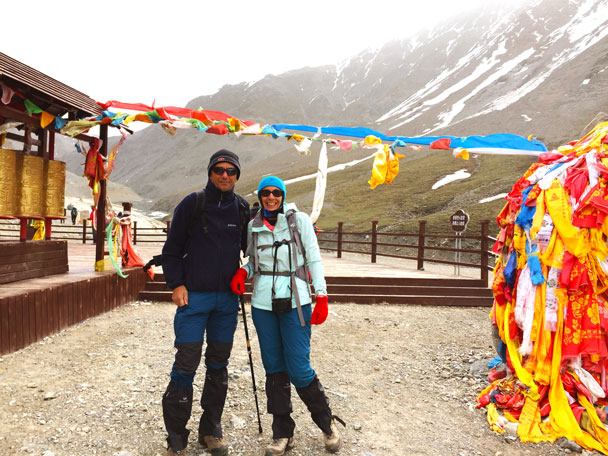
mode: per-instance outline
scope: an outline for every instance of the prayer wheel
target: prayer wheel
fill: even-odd
[[[13,150],[0,149],[0,216],[14,216],[15,212],[17,196],[17,152]]]
[[[0,149],[0,216],[43,217],[62,217],[65,198],[65,163],[60,161],[48,160],[35,156],[25,155],[15,150]]]
[[[43,216],[48,217],[62,217],[65,198],[65,163],[60,161],[50,160],[45,160],[44,167],[43,196],[44,194],[43,209]]]
[[[17,188],[18,194],[17,203],[14,216],[33,217],[39,217],[43,216],[44,159],[34,156],[18,154],[17,159]]]

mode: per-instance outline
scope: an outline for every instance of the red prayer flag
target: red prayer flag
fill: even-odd
[[[441,138],[431,143],[429,146],[432,149],[450,149],[451,138]]]
[[[223,124],[219,124],[211,126],[206,130],[206,133],[211,133],[219,135],[224,135],[228,133],[229,133],[228,126],[227,128],[226,124],[221,123]]]

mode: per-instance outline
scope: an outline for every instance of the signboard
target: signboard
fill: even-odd
[[[450,221],[453,231],[458,232],[465,232],[466,228],[469,221],[469,215],[460,209],[450,217]]]

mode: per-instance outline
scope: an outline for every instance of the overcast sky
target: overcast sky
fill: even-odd
[[[222,85],[256,80],[265,76],[303,67],[336,64],[368,48],[375,48],[393,39],[403,38],[424,27],[428,27],[455,14],[469,12],[488,0],[415,0],[362,0],[250,1],[235,0],[215,1],[106,1],[100,2],[23,0],[5,5],[0,33],[2,52],[102,102],[112,99],[127,102],[151,103],[156,99],[156,106],[183,106],[194,97],[215,93]]]

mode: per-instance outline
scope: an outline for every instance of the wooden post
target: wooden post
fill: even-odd
[[[371,249],[371,261],[372,263],[376,263],[377,241],[377,227],[378,221],[372,221],[372,227],[371,244],[372,242]]]
[[[424,270],[424,261],[425,239],[425,230],[426,220],[420,220],[419,223],[418,251],[417,262],[417,270]]]
[[[49,158],[50,160],[54,160],[55,150],[55,132],[53,129],[49,129],[48,132],[49,136],[48,143],[48,152]]]
[[[95,263],[104,260],[105,236],[105,228],[106,196],[106,187],[107,181],[103,178],[100,182],[100,189],[99,198],[96,211],[97,219],[96,254]],[[100,138],[102,142],[100,150],[102,157],[107,157],[108,129],[107,124],[100,126]]]
[[[44,221],[45,227],[45,240],[51,240],[52,230],[52,219],[48,217],[45,217]]]
[[[489,220],[480,220],[481,228],[481,244],[480,251],[481,257],[480,261],[481,269],[481,274],[480,279],[486,287],[488,283],[488,251],[489,245],[488,241],[489,231]]]
[[[26,218],[20,218],[20,242],[25,242],[27,238],[27,229],[28,219]]]
[[[82,235],[82,243],[85,244],[86,244],[86,236],[87,222],[86,220],[82,220],[83,224]]]
[[[48,152],[48,160],[54,160],[55,150],[55,131],[51,128],[43,130],[43,136],[45,139],[45,143],[44,150]],[[45,221],[45,239],[50,240],[51,238],[51,233],[52,219],[48,218]]]
[[[338,222],[337,244],[337,258],[342,258],[342,244],[343,222]]]
[[[168,235],[170,229],[171,221],[169,220],[166,221],[166,225],[167,235]]]
[[[50,159],[48,151],[47,134],[47,130],[45,129],[40,129],[37,131],[38,141],[38,156],[39,156],[45,159]]]
[[[137,221],[134,221],[133,224],[133,243],[136,244],[137,244]]]

